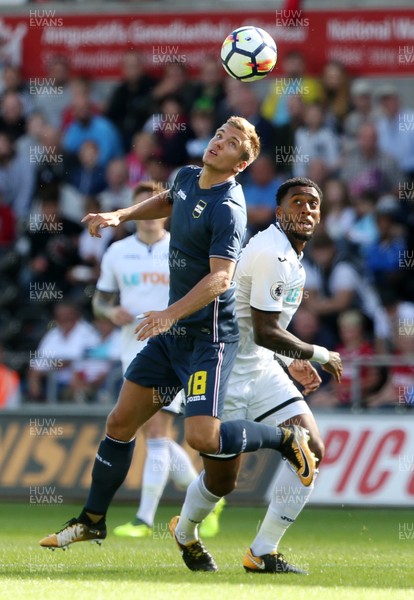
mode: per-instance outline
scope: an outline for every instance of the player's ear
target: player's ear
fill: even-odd
[[[277,205],[275,211],[276,216],[277,220],[281,220],[282,216],[282,209],[280,205]]]
[[[236,175],[240,173],[245,170],[245,169],[248,165],[248,162],[246,161],[241,161],[234,167],[234,171]]]

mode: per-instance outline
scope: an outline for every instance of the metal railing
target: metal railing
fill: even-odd
[[[414,355],[410,355],[398,356],[390,354],[378,354],[370,356],[362,356],[356,359],[342,361],[351,368],[350,406],[353,411],[358,411],[363,410],[362,401],[361,371],[365,367],[382,367],[405,366],[410,366],[414,365]],[[396,408],[404,409],[408,408],[406,403],[396,404]],[[414,375],[413,377],[413,394],[414,392]],[[414,401],[414,393],[413,398]]]

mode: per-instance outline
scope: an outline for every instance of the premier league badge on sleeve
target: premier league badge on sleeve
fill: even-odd
[[[278,282],[274,284],[273,284],[270,289],[270,294],[272,298],[276,301],[279,301],[283,294],[283,282]]]

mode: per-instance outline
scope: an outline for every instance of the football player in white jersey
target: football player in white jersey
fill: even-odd
[[[323,459],[324,447],[315,419],[303,397],[319,388],[320,378],[310,361],[318,362],[339,381],[342,373],[341,359],[338,353],[303,342],[286,330],[302,299],[306,273],[301,264],[303,250],[320,220],[321,189],[307,178],[296,178],[285,181],[276,193],[276,223],[254,236],[243,250],[236,272],[236,308],[240,332],[240,343],[237,357],[230,379],[222,420],[245,419],[275,425],[296,424],[308,429],[310,437],[309,446],[319,460]],[[278,470],[269,508],[256,536],[243,558],[243,566],[247,571],[277,573],[290,572],[299,574],[306,573],[301,569],[289,564],[278,551],[278,545],[287,528],[293,523],[307,502],[313,490],[313,480],[305,486],[284,459]],[[184,545],[198,538],[197,523],[201,522],[220,498],[234,490],[240,465],[240,455],[221,459],[203,455],[205,471],[189,486],[181,514],[175,529],[176,536]],[[303,385],[302,395],[291,378]]]
[[[123,373],[135,356],[147,342],[138,342],[134,331],[137,325],[136,316],[151,309],[162,310],[167,306],[169,290],[169,264],[168,260],[170,235],[164,228],[165,219],[136,221],[136,233],[112,244],[105,253],[102,259],[100,275],[93,301],[94,314],[107,318],[122,328],[121,358]],[[116,527],[114,531],[117,536],[140,538],[151,535],[154,517],[160,499],[170,475],[178,487],[184,489],[196,478],[197,473],[188,455],[171,437],[174,414],[180,413],[181,405],[181,397],[177,396],[172,403],[155,414],[145,426],[144,433],[146,438],[147,454],[143,475],[140,504],[135,517],[132,521]],[[138,184],[134,192],[133,203],[137,204],[162,191],[162,187],[150,182]],[[218,531],[218,510],[206,524],[204,536],[209,538]]]

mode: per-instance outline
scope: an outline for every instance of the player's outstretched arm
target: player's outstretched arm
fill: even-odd
[[[135,332],[138,340],[144,340],[150,337],[166,332],[178,321],[190,315],[208,305],[217,297],[226,291],[230,286],[234,273],[236,263],[231,260],[218,258],[210,258],[210,273],[200,280],[194,288],[179,300],[171,305],[166,309],[162,311],[151,311],[144,313],[144,317],[136,328]]]
[[[170,216],[172,211],[172,205],[169,201],[169,189],[148,199],[138,204],[126,208],[111,212],[105,213],[89,213],[80,221],[87,224],[89,232],[92,237],[102,237],[99,230],[110,226],[115,227],[124,222],[134,220],[143,220],[163,218]]]
[[[280,312],[274,312],[262,311],[251,307],[252,322],[254,334],[255,343],[290,359],[305,359],[320,363],[325,370],[333,375],[339,383],[342,373],[342,366],[340,355],[336,352],[332,352],[324,348],[304,342],[280,326],[279,321]]]
[[[93,297],[92,302],[93,312],[96,317],[102,317],[107,319],[118,326],[123,326],[134,321],[134,316],[123,307],[118,304],[119,298],[119,294],[115,292],[104,292],[100,290],[96,290]]]

